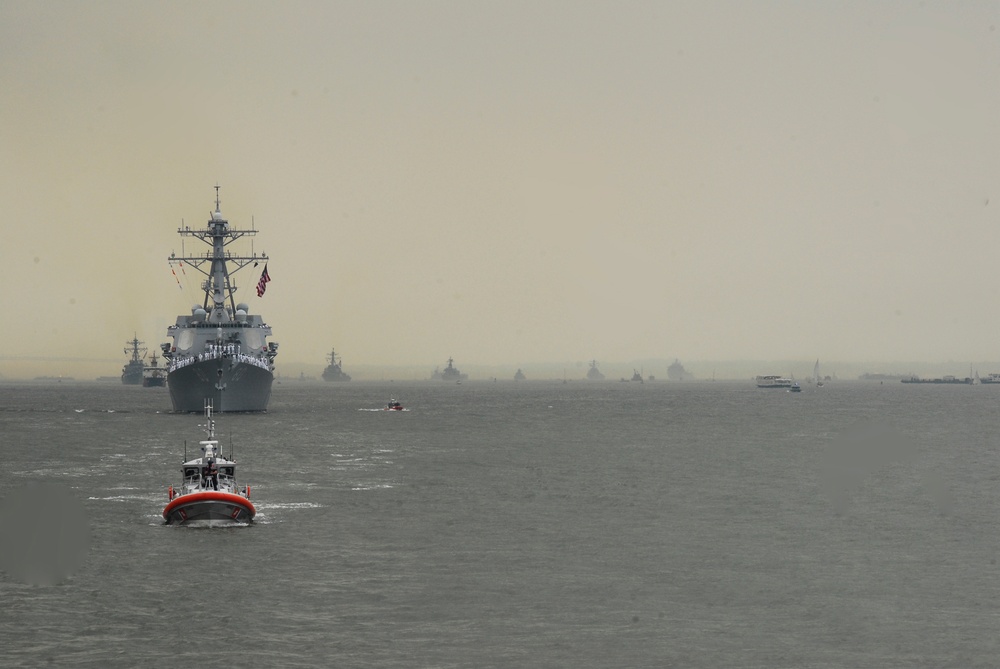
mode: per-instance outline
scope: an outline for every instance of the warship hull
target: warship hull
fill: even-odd
[[[123,368],[123,372],[121,378],[122,384],[127,385],[141,385],[143,382],[143,371],[144,367],[142,362],[139,362],[138,365],[127,365]]]
[[[334,369],[328,366],[324,372],[323,371],[322,378],[327,382],[346,382],[351,381],[351,377],[342,371],[339,366]]]
[[[203,412],[206,399],[210,399],[217,412],[259,412],[266,411],[273,383],[273,372],[256,365],[224,358],[196,362],[172,371],[168,374],[167,383],[174,412]]]

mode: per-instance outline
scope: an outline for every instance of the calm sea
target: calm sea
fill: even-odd
[[[329,384],[287,381],[275,387],[268,414],[218,416],[219,439],[233,450],[258,509],[257,522],[248,527],[199,529],[163,525],[160,514],[183,457],[202,437],[200,416],[171,414],[167,391],[98,383],[0,383],[4,572],[0,576],[0,667],[762,667],[994,667],[1000,665],[999,386],[919,386],[837,381],[796,394],[739,383],[438,382]],[[392,396],[409,408],[404,413],[375,411]]]

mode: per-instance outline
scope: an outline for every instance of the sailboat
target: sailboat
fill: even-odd
[[[819,362],[817,358],[814,366],[813,375],[813,379],[817,387],[821,387],[824,385],[819,374]]]

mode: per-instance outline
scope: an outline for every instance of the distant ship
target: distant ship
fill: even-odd
[[[813,381],[818,387],[822,387],[824,385],[824,381],[819,372],[819,362],[817,358],[814,366],[813,375]]]
[[[267,270],[267,254],[242,256],[226,249],[229,244],[243,237],[256,235],[256,230],[233,229],[220,212],[219,186],[216,186],[216,207],[204,229],[179,228],[178,233],[183,237],[193,237],[210,246],[211,250],[201,255],[170,255],[171,264],[182,263],[208,277],[202,284],[204,299],[202,305],[193,305],[190,315],[180,315],[166,333],[174,342],[161,344],[164,357],[168,362],[167,384],[174,412],[201,412],[208,398],[217,412],[254,412],[267,410],[274,377],[274,361],[279,344],[266,341],[272,330],[259,315],[250,315],[247,303],[236,304],[234,298],[237,287],[231,276],[251,264],[255,267],[264,260],[264,268],[256,287],[257,297],[263,296],[270,277]]]
[[[432,378],[438,378],[447,381],[460,381],[468,379],[468,375],[461,373],[457,368],[453,366],[453,359],[449,357],[446,368],[442,371],[438,372],[436,369]]]
[[[901,379],[901,383],[930,384],[964,384],[973,385],[973,378],[969,377],[959,378],[951,375],[947,375],[939,378],[926,379],[915,376]]]
[[[341,363],[341,359],[336,356],[335,349],[331,349],[331,353],[329,356],[330,363],[325,369],[322,375],[323,379],[328,382],[346,382],[351,380],[350,376],[342,371]]]
[[[159,359],[154,352],[150,357],[151,361],[151,365],[145,367],[143,371],[142,384],[145,387],[162,387],[166,385],[166,376],[167,370],[159,365]]]
[[[643,383],[643,378],[640,372],[639,371],[634,369],[633,374],[631,381],[636,381],[642,383]]]
[[[673,380],[680,381],[694,378],[693,374],[689,373],[679,361],[679,360],[675,358],[675,362],[670,365],[667,370],[667,375],[669,380]]]
[[[144,342],[139,341],[135,335],[133,340],[126,342],[125,353],[131,355],[130,359],[123,368],[121,378],[121,382],[125,385],[141,385],[143,381],[143,374],[145,366],[144,359],[147,349],[143,346]]]
[[[791,389],[793,385],[793,381],[789,378],[784,377],[777,375],[761,375],[756,377],[756,384],[758,388],[776,388]]]
[[[602,380],[606,377],[598,370],[596,360],[591,360],[590,367],[587,373],[587,380]]]
[[[514,376],[514,380],[517,381],[525,380],[526,378],[524,374],[520,368],[518,368]]]
[[[859,380],[870,381],[898,381],[906,378],[910,378],[914,375],[901,375],[877,373],[864,373],[858,376]]]

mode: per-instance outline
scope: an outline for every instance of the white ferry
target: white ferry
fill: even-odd
[[[756,383],[758,388],[775,388],[788,389],[792,387],[793,383],[791,379],[777,375],[760,375],[756,377]]]

